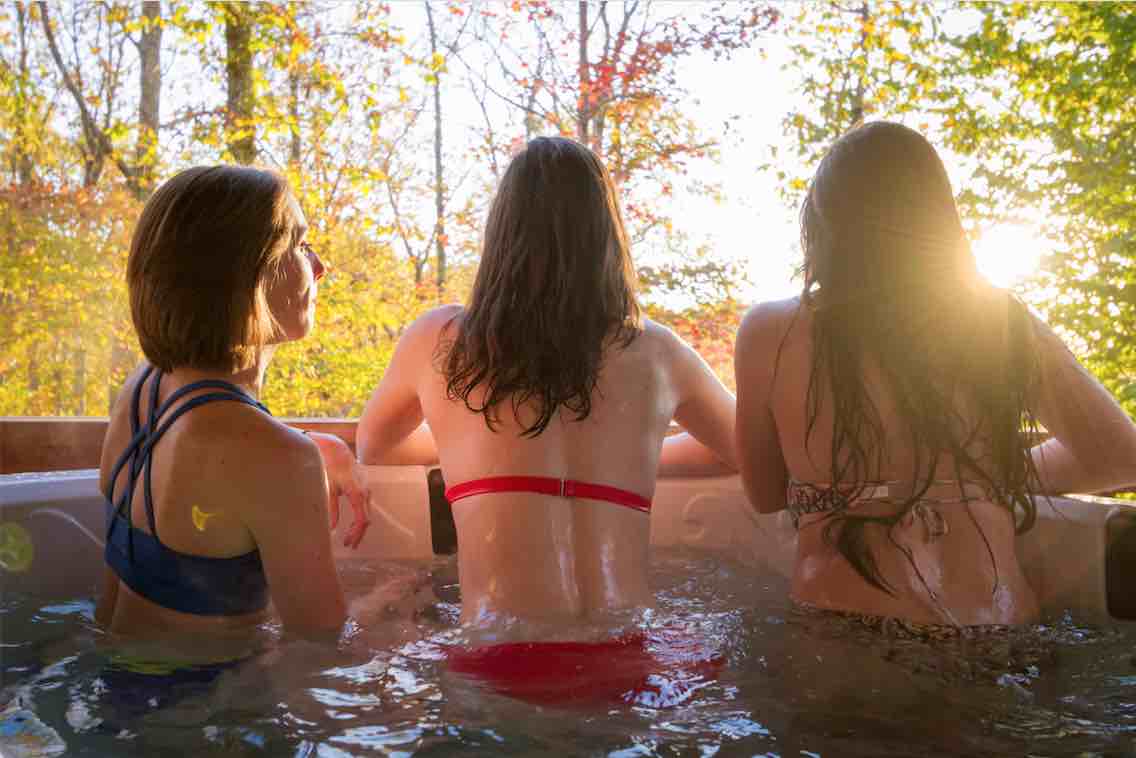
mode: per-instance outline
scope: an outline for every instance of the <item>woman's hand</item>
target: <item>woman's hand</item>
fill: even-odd
[[[330,526],[333,531],[338,526],[341,495],[347,496],[353,513],[353,522],[344,534],[343,544],[354,549],[360,544],[370,523],[367,515],[365,491],[357,484],[354,475],[356,460],[349,447],[337,436],[321,433],[308,433],[309,438],[317,444],[321,454],[328,481]]]

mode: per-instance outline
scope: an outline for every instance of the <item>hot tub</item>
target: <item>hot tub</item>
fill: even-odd
[[[1047,617],[1070,613],[1083,620],[1136,621],[1136,504],[1106,498],[1038,498],[1038,524],[1019,539],[1019,557]],[[93,594],[102,578],[103,500],[97,488],[97,470],[0,476],[0,529],[10,542],[26,537],[31,542],[31,564],[4,572],[4,587],[46,598]],[[758,515],[746,502],[738,476],[716,478],[664,479],[658,483],[651,516],[651,541],[654,546],[695,548],[725,554],[734,560],[789,576],[795,552],[795,534],[786,512]],[[372,525],[358,551],[351,551],[333,539],[338,558],[370,556],[386,559],[421,559],[453,553],[457,547],[452,514],[443,494],[445,486],[439,470],[420,467],[367,466],[367,487],[371,493]]]
[[[407,600],[370,606],[371,617],[334,646],[275,638],[251,659],[206,670],[170,666],[103,634],[92,622],[93,598],[105,573],[101,555],[104,509],[95,471],[0,476],[0,560],[4,561],[0,651],[5,656],[0,700],[0,755],[21,755],[247,755],[344,756],[364,754],[582,755],[729,754],[807,755],[1136,754],[1136,508],[1121,501],[1059,497],[1039,504],[1039,524],[1020,540],[1020,556],[1048,620],[1017,638],[931,643],[884,639],[858,628],[834,628],[795,618],[785,599],[795,534],[785,514],[756,515],[746,503],[737,477],[660,480],[651,516],[652,582],[657,600],[646,621],[663,626],[678,624],[720,650],[726,663],[715,679],[653,680],[659,698],[571,708],[538,706],[499,695],[445,671],[443,647],[458,634],[454,527],[439,471],[416,467],[372,467],[367,471],[372,497],[372,525],[358,553],[335,544],[349,600],[366,605],[373,585],[412,587]]]

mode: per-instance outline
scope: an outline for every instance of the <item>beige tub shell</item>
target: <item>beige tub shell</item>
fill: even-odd
[[[1056,498],[1039,501],[1037,525],[1018,540],[1023,567],[1048,617],[1071,610],[1076,618],[1091,621],[1109,620],[1108,574],[1109,544],[1122,538],[1126,555],[1112,558],[1114,609],[1118,592],[1136,592],[1136,506],[1121,501],[1096,498]],[[95,592],[103,576],[101,544],[105,514],[95,470],[69,472],[0,476],[0,522],[14,523],[30,537],[35,551],[32,565],[22,572],[0,571],[4,588],[23,590],[46,596],[71,597]],[[796,536],[786,513],[759,515],[746,502],[738,476],[659,480],[651,516],[651,542],[658,546],[684,546],[724,553],[746,564],[766,567],[787,577],[794,559]],[[372,524],[357,554],[335,542],[338,555],[371,555],[383,558],[425,559],[435,554],[435,532],[432,528],[427,468],[374,466],[366,468],[365,477],[371,496]],[[435,492],[435,516],[440,506]],[[344,529],[349,519],[344,517],[339,528]]]

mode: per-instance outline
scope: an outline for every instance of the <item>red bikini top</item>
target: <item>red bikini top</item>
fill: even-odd
[[[606,501],[646,513],[651,511],[651,500],[636,493],[610,486],[552,477],[532,476],[500,476],[472,480],[446,488],[445,495],[450,503],[475,495],[506,492],[526,492],[570,498],[584,498]]]

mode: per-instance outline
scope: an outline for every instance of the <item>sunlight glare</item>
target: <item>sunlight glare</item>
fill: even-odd
[[[1020,283],[1038,270],[1041,259],[1049,250],[1050,245],[1042,236],[1037,228],[1025,224],[1011,223],[984,229],[972,245],[979,271],[995,286],[1008,288]]]

